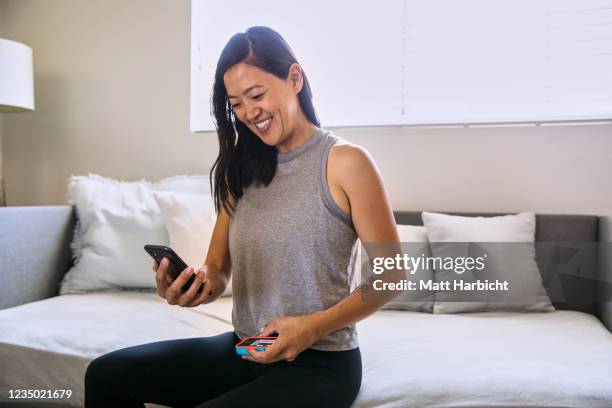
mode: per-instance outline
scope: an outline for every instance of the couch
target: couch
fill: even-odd
[[[596,279],[586,279],[578,275],[566,275],[557,281],[565,295],[563,301],[553,301],[557,311],[550,313],[493,312],[456,314],[434,314],[394,310],[381,310],[357,324],[363,363],[363,383],[353,407],[612,407],[612,309],[609,301],[612,270],[609,258],[601,257]],[[192,308],[170,306],[153,291],[120,291],[58,296],[60,280],[72,264],[70,247],[76,216],[73,206],[0,207],[0,391],[0,405],[7,403],[9,389],[36,389],[71,390],[71,397],[31,401],[23,406],[81,406],[83,402],[83,377],[88,363],[97,356],[122,347],[166,339],[214,335],[231,329],[232,297],[224,297],[213,303]],[[598,216],[537,214],[536,242],[597,242],[607,239],[609,220]],[[395,212],[397,224],[422,225],[420,212]],[[450,213],[460,215],[501,215],[483,214]]]

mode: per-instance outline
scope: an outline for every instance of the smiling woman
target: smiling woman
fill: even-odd
[[[247,63],[241,62],[228,69],[223,76],[223,80],[226,85],[230,107],[236,118],[245,125],[254,133],[260,136],[263,143],[272,146],[276,146],[278,151],[287,151],[293,148],[282,141],[281,137],[287,130],[291,130],[297,127],[303,127],[311,133],[315,127],[314,123],[307,126],[308,120],[304,115],[294,95],[301,90],[303,74],[297,63],[293,63],[289,70],[289,80],[282,80],[262,70]],[[232,95],[233,88],[245,90],[240,93],[236,91],[236,95]]]
[[[364,242],[399,242],[390,204],[374,162],[363,148],[349,143],[320,127],[307,78],[286,41],[274,29],[258,26],[232,36],[221,53],[216,69],[212,103],[219,141],[219,154],[211,172],[211,182],[218,215],[205,261],[191,287],[183,294],[179,291],[191,275],[187,269],[167,287],[167,263],[153,264],[158,277],[159,294],[170,304],[191,307],[217,300],[231,277],[233,289],[232,331],[212,337],[164,341],[118,350],[93,360],[85,377],[86,406],[136,407],[147,401],[171,406],[232,407],[246,405],[258,407],[350,407],[360,390],[362,374],[361,356],[355,323],[382,307],[386,301],[361,302],[361,287],[351,293],[352,270],[349,266],[352,250],[358,237]],[[239,356],[234,349],[237,343],[255,335],[276,338],[264,351],[248,350],[248,355]],[[203,281],[208,289],[197,295]]]
[[[232,210],[228,197],[239,199],[242,195],[242,185],[247,186],[253,181],[268,185],[273,178],[276,167],[276,152],[290,150],[302,144],[320,124],[312,102],[312,93],[309,82],[290,47],[280,34],[266,27],[253,27],[245,33],[237,33],[229,40],[218,61],[213,88],[212,107],[219,140],[220,150],[218,158],[213,167],[215,171],[214,187],[216,204],[222,203],[228,212]],[[266,128],[260,129],[256,123],[271,119]],[[248,173],[238,175],[238,163],[242,169],[249,169]]]

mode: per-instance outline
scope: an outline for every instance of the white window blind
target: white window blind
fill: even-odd
[[[210,100],[215,67],[222,48],[232,35],[254,25],[266,25],[278,31],[290,44],[311,83],[315,105],[323,126],[354,126],[501,123],[612,119],[612,0],[386,0],[382,2],[337,0],[310,0],[297,6],[277,0],[264,0],[240,5],[209,0],[192,0],[191,131],[214,130],[210,112]]]

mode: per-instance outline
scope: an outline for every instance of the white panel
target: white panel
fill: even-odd
[[[374,117],[378,123],[392,124],[397,122],[401,101],[398,91],[400,81],[399,30],[399,0],[387,0],[389,7],[372,7],[373,2],[341,0],[315,0],[299,3],[299,9],[277,0],[262,0],[239,9],[232,3],[221,3],[208,0],[192,0],[192,48],[191,131],[201,131],[214,129],[210,113],[210,100],[216,63],[223,47],[232,35],[255,25],[266,25],[278,31],[290,45],[307,75],[313,91],[315,107],[323,126],[369,125]],[[232,18],[218,18],[230,14]],[[380,21],[388,22],[379,26]]]
[[[267,25],[279,32],[291,46],[311,82],[315,105],[323,126],[359,126],[466,123],[530,122],[612,118],[612,0],[439,0],[331,1],[315,0],[299,3],[299,9],[277,0],[263,0],[238,7],[233,3],[221,3],[210,0],[192,0],[192,66],[191,131],[213,130],[210,114],[210,96],[216,62],[223,46],[232,35],[254,25]]]

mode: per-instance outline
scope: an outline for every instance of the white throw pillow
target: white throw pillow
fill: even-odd
[[[426,230],[424,226],[402,225],[397,225],[398,234],[402,245],[403,252],[416,257],[423,255],[426,257],[430,257],[430,252]],[[433,294],[424,294],[424,292],[416,291],[413,292],[406,290],[382,307],[382,309],[391,309],[426,312],[432,313],[434,299]],[[354,264],[354,279],[351,287],[351,291],[360,285],[362,280],[362,265],[369,261],[365,252],[362,259],[362,243],[358,238],[354,252],[354,259],[351,264]],[[433,279],[433,270],[420,269],[410,279],[416,281]]]
[[[435,282],[451,281],[476,282],[508,281],[508,289],[456,291],[452,289],[436,292],[433,313],[449,313],[499,311],[522,311],[549,312],[555,310],[542,284],[542,279],[535,258],[535,249],[533,244],[535,237],[535,213],[529,212],[512,215],[486,217],[478,216],[474,217],[458,216],[437,213],[423,212],[422,217],[429,238],[432,255],[444,259],[458,259],[462,257],[482,257],[484,266],[481,270],[474,268],[457,274],[457,269],[453,270],[435,269]]]
[[[166,192],[155,192],[154,196],[160,208],[165,221],[169,237],[170,245],[174,250],[189,266],[193,266],[196,271],[204,263],[210,243],[217,216],[214,207],[214,203],[211,195],[170,193]],[[231,280],[222,296],[231,296]]]
[[[68,185],[68,203],[76,206],[77,220],[71,245],[73,253],[74,265],[63,278],[60,288],[60,294],[81,293],[93,291],[116,291],[126,289],[136,290],[140,289],[149,290],[156,288],[155,276],[151,268],[152,260],[142,247],[148,243],[169,244],[169,239],[164,220],[153,194],[157,190],[199,194],[209,194],[209,175],[174,176],[155,183],[143,180],[130,182],[114,180],[90,173],[86,176],[71,176]]]

